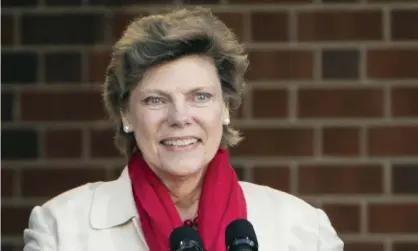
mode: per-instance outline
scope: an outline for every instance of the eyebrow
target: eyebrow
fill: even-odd
[[[169,96],[169,93],[163,90],[159,89],[153,89],[149,88],[151,89],[146,89],[140,92],[143,93],[158,93],[159,95],[168,96]],[[210,88],[209,86],[200,86],[202,87],[197,87],[192,89],[188,91],[188,93],[192,93],[204,90]]]

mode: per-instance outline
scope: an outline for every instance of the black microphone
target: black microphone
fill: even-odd
[[[258,251],[259,248],[257,238],[253,227],[251,223],[244,219],[238,219],[231,222],[227,227],[225,233],[225,242],[227,251]]]
[[[173,230],[169,238],[170,246],[170,250],[173,251],[204,251],[201,238],[200,237],[198,233],[193,227],[187,226],[182,226]]]

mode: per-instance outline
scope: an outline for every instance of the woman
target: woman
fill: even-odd
[[[238,144],[241,139],[238,132],[230,126],[230,110],[239,104],[244,85],[244,74],[247,67],[247,57],[243,49],[229,29],[205,8],[175,10],[165,14],[149,16],[133,21],[116,44],[108,70],[104,91],[105,105],[116,126],[116,145],[127,158],[127,165],[121,176],[116,181],[87,184],[62,194],[43,205],[35,207],[31,213],[28,229],[24,231],[25,251],[68,251],[78,250],[169,251],[169,234],[176,228],[185,224],[195,226],[202,239],[205,250],[220,251],[225,250],[224,236],[226,227],[231,221],[241,218],[246,219],[253,224],[261,251],[279,250],[284,251],[343,251],[343,243],[337,235],[324,212],[288,194],[266,187],[239,181],[230,165],[227,148]]]

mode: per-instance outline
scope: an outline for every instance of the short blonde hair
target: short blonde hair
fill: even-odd
[[[116,126],[115,145],[122,154],[129,157],[137,147],[133,133],[125,133],[122,129],[121,112],[126,110],[131,92],[140,82],[145,72],[151,67],[188,55],[197,54],[210,56],[214,61],[220,80],[224,99],[230,109],[236,108],[240,105],[245,85],[244,77],[248,64],[247,54],[231,30],[207,9],[200,7],[175,9],[165,13],[151,15],[133,20],[128,26],[120,39],[114,46],[111,61],[107,69],[106,78],[104,86],[103,96],[106,109]],[[237,130],[228,125],[224,127],[221,143],[221,147],[229,147],[238,144],[242,138]]]

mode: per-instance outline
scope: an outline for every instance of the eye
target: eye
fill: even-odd
[[[162,98],[153,96],[149,96],[151,97],[147,97],[144,101],[145,104],[150,105],[158,105],[163,103],[163,102]]]
[[[207,93],[196,93],[195,98],[195,102],[202,103],[210,100],[212,96],[211,94]]]

